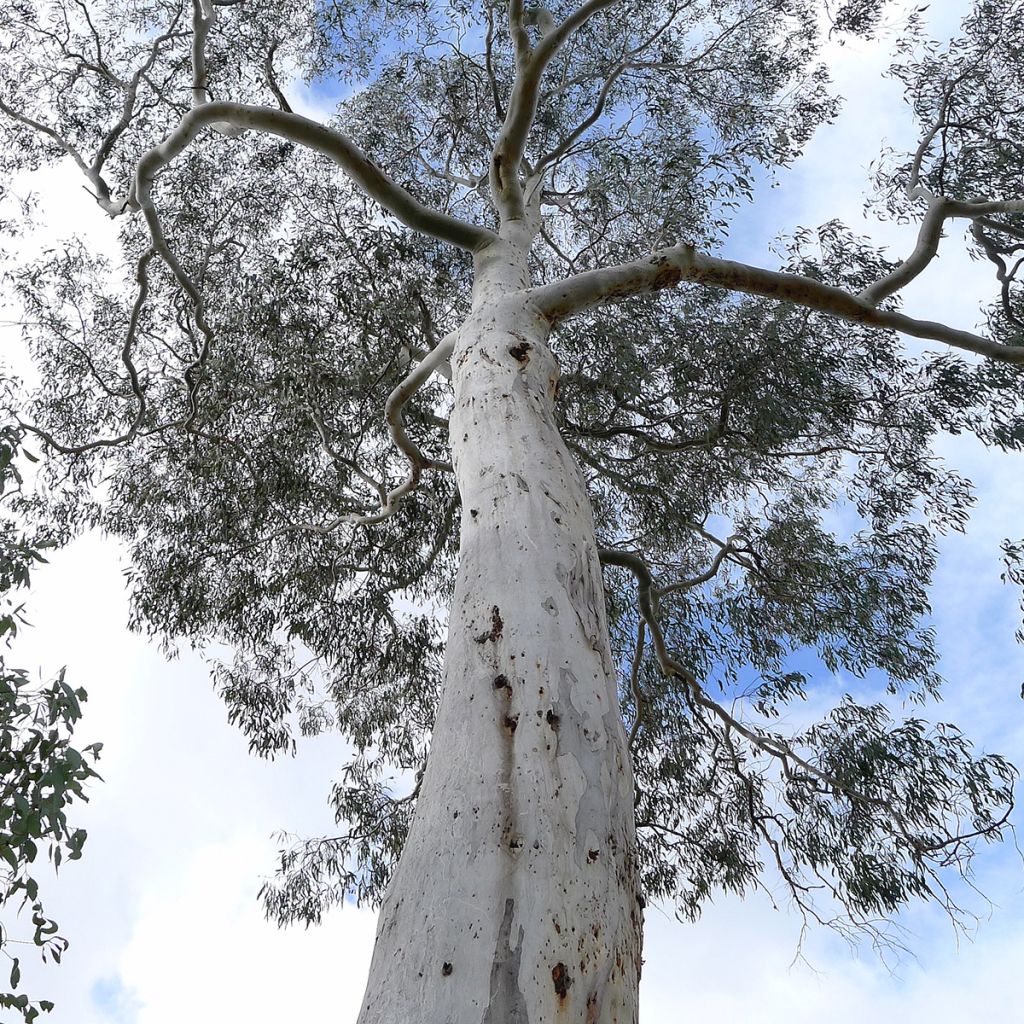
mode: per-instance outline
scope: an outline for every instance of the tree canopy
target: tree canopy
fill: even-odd
[[[933,452],[941,433],[969,432],[1007,451],[1023,445],[1024,303],[1016,274],[1024,261],[1024,8],[1014,0],[981,0],[953,43],[935,43],[909,14],[898,68],[921,131],[877,163],[873,202],[888,216],[921,222],[916,250],[898,263],[835,220],[812,230],[790,224],[777,268],[728,259],[745,212],[839,107],[819,52],[830,35],[874,33],[887,6],[876,0],[827,5],[801,0],[561,0],[543,7],[518,0],[337,0],[306,5],[24,0],[4,9],[0,98],[4,189],[23,171],[70,159],[100,207],[119,219],[124,258],[111,265],[83,238],[6,265],[42,384],[13,410],[49,451],[43,487],[22,505],[64,538],[93,524],[124,540],[132,554],[133,625],[166,641],[233,651],[212,670],[230,714],[265,757],[288,752],[300,737],[338,728],[354,751],[330,793],[341,834],[290,843],[263,898],[275,919],[313,921],[347,894],[378,901],[402,846],[437,704],[447,606],[457,565],[459,497],[449,467],[447,340],[471,310],[474,261],[509,225],[528,234],[531,301],[551,323],[559,364],[558,427],[584,472],[594,509],[635,780],[643,891],[693,917],[714,890],[746,891],[775,871],[802,912],[842,926],[870,927],[914,897],[934,897],[959,914],[944,869],[967,871],[978,840],[999,838],[1007,823],[1015,771],[998,755],[977,755],[959,731],[844,692],[865,676],[897,698],[925,704],[940,687],[928,599],[938,534],[966,524],[971,484]],[[928,269],[944,232],[966,224],[971,250],[994,266],[994,300],[981,333],[904,313],[899,290]],[[338,106],[325,124],[293,111],[295,76]],[[823,720],[790,727],[810,691],[838,698]]]

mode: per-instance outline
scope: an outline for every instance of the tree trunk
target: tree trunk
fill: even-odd
[[[558,367],[546,344],[547,325],[512,288],[520,271],[505,250],[479,272],[475,312],[460,331],[452,359],[456,401],[451,423],[453,458],[462,500],[460,567],[450,619],[443,692],[409,838],[381,909],[376,944],[359,1024],[636,1024],[642,917],[636,885],[632,776],[617,695],[591,511],[581,477],[559,434],[552,414]]]

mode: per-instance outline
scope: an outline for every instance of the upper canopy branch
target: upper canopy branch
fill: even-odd
[[[941,196],[930,196],[928,203],[928,209],[922,221],[914,251],[891,272],[862,291],[858,297],[874,307],[889,296],[894,294],[924,271],[937,254],[943,226],[948,219],[957,218],[974,220],[994,214],[1008,214],[1024,212],[1024,201],[988,201],[964,202],[949,200]]]
[[[332,159],[370,196],[407,226],[472,252],[493,240],[494,236],[487,228],[469,223],[424,205],[373,163],[353,141],[343,134],[296,113],[267,107],[228,102],[210,102],[190,110],[171,134],[139,160],[130,206],[145,207],[150,204],[149,192],[156,175],[188,146],[204,127],[225,122],[240,128],[264,131],[312,149]]]
[[[790,302],[852,322],[893,330],[922,339],[933,340],[1002,361],[1024,365],[1024,347],[1010,347],[975,334],[930,321],[919,320],[894,311],[880,310],[869,302],[842,289],[799,274],[767,270],[697,252],[691,244],[683,243],[631,262],[581,273],[562,281],[532,289],[531,300],[540,313],[554,323],[599,304],[653,292],[689,281]],[[953,204],[954,209],[961,207],[984,207],[987,213],[994,204]]]
[[[557,25],[542,25],[537,12],[525,12],[522,0],[509,0],[509,24],[516,52],[516,76],[504,122],[492,150],[490,176],[492,196],[503,221],[524,219],[526,212],[520,170],[525,154],[526,143],[536,114],[543,74],[548,65],[568,39],[596,14],[620,0],[589,0]],[[530,49],[527,31],[528,18],[532,15],[543,33],[535,48]]]

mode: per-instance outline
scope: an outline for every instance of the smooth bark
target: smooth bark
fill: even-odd
[[[456,403],[451,419],[452,452],[462,500],[460,567],[450,621],[443,694],[409,839],[382,907],[372,966],[359,1024],[540,1024],[574,1020],[593,1024],[635,1024],[637,1011],[642,916],[636,881],[632,775],[618,701],[592,517],[582,478],[559,435],[553,414],[558,367],[546,343],[548,325],[524,296],[524,262],[513,247],[500,243],[478,258],[477,307],[456,338],[452,364]]]

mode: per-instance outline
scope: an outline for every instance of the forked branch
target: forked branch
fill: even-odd
[[[542,34],[536,46],[531,48],[527,28],[527,15],[522,0],[509,0],[509,27],[516,53],[516,76],[503,125],[492,150],[490,173],[492,195],[503,222],[523,220],[526,213],[520,170],[524,159],[527,140],[536,115],[541,83],[546,68],[565,43],[597,13],[616,4],[620,0],[588,0],[557,25],[551,24]]]

